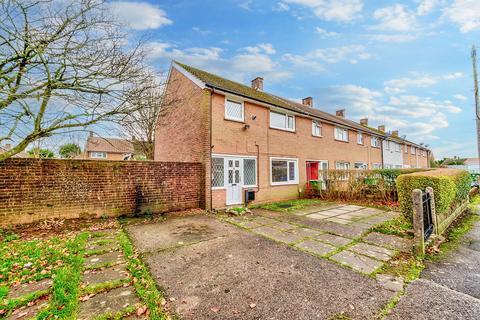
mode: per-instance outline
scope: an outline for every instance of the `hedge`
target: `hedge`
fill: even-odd
[[[433,187],[435,198],[435,207],[437,214],[441,215],[446,214],[457,204],[467,199],[470,188],[471,178],[467,171],[452,169],[439,169],[435,170],[401,175],[397,178],[397,188],[401,211],[406,217],[411,219],[413,214],[412,192],[415,188],[423,191],[428,187]]]

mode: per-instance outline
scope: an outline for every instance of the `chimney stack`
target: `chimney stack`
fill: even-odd
[[[385,132],[385,125],[379,125],[378,128],[379,131],[384,132]]]
[[[313,107],[313,98],[311,97],[307,97],[302,99],[302,104],[306,106]]]
[[[263,91],[263,80],[265,80],[261,77],[257,77],[251,81],[251,87],[256,90]]]
[[[336,116],[339,117],[345,118],[345,111],[347,110],[343,109],[338,110],[336,112]]]
[[[392,136],[397,137],[399,136],[399,131],[397,130],[393,130],[392,132]]]
[[[367,127],[368,125],[368,118],[363,118],[361,119],[360,120],[360,125],[365,126]]]

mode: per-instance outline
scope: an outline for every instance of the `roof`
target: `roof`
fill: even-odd
[[[111,138],[93,137],[88,137],[85,149],[86,152],[96,151],[100,152],[119,153],[134,153],[134,148],[133,143],[125,139]]]
[[[174,61],[173,66],[178,66],[186,71],[202,82],[207,86],[255,100],[261,102],[285,109],[305,115],[321,119],[321,120],[344,126],[393,140],[395,140],[425,148],[422,146],[399,137],[394,137],[376,129],[362,125],[354,121],[343,118],[297,102],[268,93],[264,91],[257,90],[251,87],[219,76],[176,61]]]
[[[385,135],[383,134],[379,134],[353,121],[336,116],[312,107],[308,106],[262,91],[257,90],[243,84],[238,83],[196,68],[175,61],[174,63],[182,68],[210,87],[216,88],[222,90],[259,101],[265,103],[278,107],[303,114],[309,116],[315,117],[341,125],[350,127],[359,130],[368,132],[377,135]]]
[[[467,158],[465,161],[465,165],[478,165],[479,163],[479,158]]]

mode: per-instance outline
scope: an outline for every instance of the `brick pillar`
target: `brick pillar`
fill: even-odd
[[[412,193],[413,209],[413,217],[414,239],[414,250],[416,255],[425,255],[424,227],[423,216],[422,191],[418,189],[414,189]]]

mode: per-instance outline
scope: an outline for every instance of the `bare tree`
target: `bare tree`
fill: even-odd
[[[128,41],[120,26],[106,10],[104,0],[0,0],[0,13],[2,17],[0,21],[0,143],[7,141],[14,143],[14,147],[0,155],[0,162],[22,151],[31,143],[41,138],[77,130],[86,130],[88,126],[103,121],[115,121],[132,112],[133,105],[128,103],[128,93],[142,82],[145,76],[142,53],[138,44],[132,45]]]
[[[166,112],[167,108],[173,105],[178,99],[177,95],[168,95],[164,89],[167,85],[165,76],[158,77],[151,73],[148,76],[149,79],[143,83],[138,85],[131,90],[129,97],[129,102],[132,106],[131,107],[134,111],[130,113],[123,118],[119,122],[122,133],[126,138],[133,140],[134,147],[148,159],[152,160],[154,156],[155,130],[158,124],[158,119]]]

